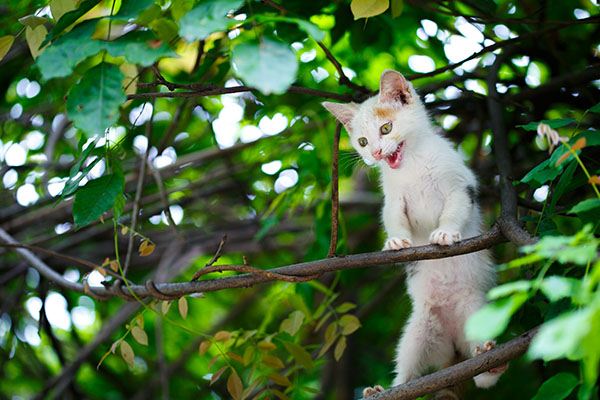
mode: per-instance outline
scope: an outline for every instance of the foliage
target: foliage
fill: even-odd
[[[499,285],[488,293],[489,302],[465,327],[472,338],[505,341],[537,325],[541,327],[525,358],[514,361],[496,388],[484,392],[468,387],[468,399],[596,399],[600,346],[599,176],[600,114],[597,7],[587,0],[555,2],[505,0],[413,2],[394,0],[301,1],[179,0],[7,0],[0,18],[0,84],[5,94],[0,101],[0,227],[19,241],[55,252],[35,254],[66,279],[84,284],[85,294],[65,289],[41,276],[13,252],[0,249],[0,397],[115,398],[214,398],[345,399],[357,397],[365,386],[390,384],[394,346],[410,309],[398,268],[347,270],[302,283],[287,282],[150,301],[95,300],[89,287],[121,281],[125,294],[132,283],[186,281],[205,266],[268,268],[327,257],[331,230],[331,162],[335,123],[320,105],[324,98],[360,101],[377,87],[381,71],[393,67],[411,78],[435,120],[455,142],[481,180],[481,206],[490,224],[499,213],[495,142],[486,101],[490,81],[500,94],[512,160],[513,183],[521,202],[520,219],[539,242],[520,248],[511,244],[493,249],[499,265]],[[375,170],[363,167],[343,134],[339,160],[341,210],[337,255],[379,250],[383,239],[379,222],[380,193]],[[505,53],[495,84],[490,78],[492,62]],[[231,280],[234,272],[221,273]]]

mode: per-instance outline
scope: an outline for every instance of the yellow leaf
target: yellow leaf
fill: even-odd
[[[142,345],[148,345],[148,337],[146,333],[143,329],[138,326],[134,326],[131,331],[132,335],[137,342]]]
[[[585,147],[587,143],[585,137],[580,137],[582,138],[578,139],[572,147],[572,150],[575,151],[579,150]]]
[[[352,0],[351,5],[351,10],[354,16],[355,20],[362,18],[367,18],[379,15],[386,11],[389,7],[389,0]]]
[[[122,357],[131,369],[134,365],[134,354],[133,350],[129,344],[124,340],[120,342],[120,352]]]
[[[163,315],[166,315],[169,310],[171,303],[171,301],[162,301],[161,306],[161,311]]]
[[[127,95],[136,93],[137,89],[137,85],[139,78],[137,67],[133,64],[123,63],[119,68],[122,73],[124,77],[122,84],[125,90],[125,94]]]
[[[266,354],[262,356],[262,360],[264,364],[276,369],[281,369],[285,367],[284,362],[283,364],[282,360],[275,356],[267,354]]]
[[[206,340],[205,340],[201,342],[199,346],[199,353],[200,355],[204,355],[208,350],[212,344],[210,341]]]
[[[52,15],[55,21],[57,21],[66,13],[75,9],[76,7],[76,0],[52,0],[49,4]]]
[[[107,274],[106,270],[105,269],[100,267],[101,268],[97,268],[97,270],[101,275],[105,277]]]
[[[227,331],[219,331],[214,335],[214,339],[217,341],[222,341],[222,342],[226,341],[231,338],[231,333]]]
[[[47,34],[47,30],[44,25],[40,25],[33,29],[27,26],[25,32],[26,40],[33,58],[36,59],[41,52],[40,46]]]
[[[258,343],[258,348],[261,350],[269,351],[273,350],[277,348],[276,345],[271,342],[271,341],[264,340]]]
[[[121,233],[122,235],[126,235],[128,232],[129,228],[127,226],[123,225],[121,229]]]
[[[241,400],[242,398],[243,387],[242,382],[239,376],[236,371],[232,367],[231,373],[227,381],[227,390],[234,400]]]
[[[318,355],[318,357],[320,357],[326,353],[328,349],[332,346],[336,339],[338,335],[337,330],[337,322],[333,321],[335,322],[330,323],[326,329],[325,334],[325,341],[323,346]]]
[[[600,176],[596,175],[590,177],[588,182],[592,184],[600,184]]]
[[[252,361],[254,356],[255,351],[254,347],[250,346],[246,348],[243,355],[243,364],[244,366],[248,366]]]
[[[217,372],[213,374],[210,380],[210,385],[214,384],[222,375],[227,369],[228,367],[226,366],[221,368],[217,371]]]
[[[14,36],[10,35],[8,35],[0,37],[0,61],[4,58],[11,48],[14,41]]]
[[[275,373],[273,373],[268,376],[270,380],[277,384],[281,386],[285,386],[286,387],[291,386],[291,383],[288,378],[282,375]]]
[[[340,360],[345,350],[346,346],[346,337],[342,335],[338,341],[335,347],[334,352],[334,357],[336,361]]]
[[[106,257],[102,264],[103,267],[109,265],[110,261],[111,260],[107,257]]]
[[[355,315],[348,314],[341,317],[339,323],[341,327],[341,335],[349,335],[359,329],[361,325],[359,320]]]
[[[143,240],[139,247],[139,253],[142,257],[151,255],[154,251],[155,247],[155,244],[147,240]]]
[[[404,5],[404,4],[403,0],[391,0],[391,5],[392,17],[395,18],[399,17],[402,13]]]
[[[135,323],[141,328],[143,329],[144,327],[144,319],[142,314],[138,314],[135,319],[134,322]]]
[[[244,362],[242,357],[236,353],[229,351],[231,352],[227,352],[227,356],[231,358],[231,359],[240,363],[243,364]]]
[[[185,297],[181,297],[178,301],[178,306],[179,312],[183,319],[185,319],[187,318],[188,310],[188,305],[187,301]]]
[[[109,266],[112,271],[117,272],[119,271],[119,265],[117,261],[115,260],[111,261],[110,260]]]

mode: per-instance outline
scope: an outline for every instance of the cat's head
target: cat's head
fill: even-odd
[[[385,70],[381,76],[379,94],[360,104],[354,103],[341,103],[323,102],[323,106],[333,114],[345,127],[349,134],[353,146],[367,164],[387,165],[394,170],[401,167],[406,147],[415,141],[419,132],[423,130],[429,121],[424,107],[410,82],[406,80],[402,74],[392,70]]]

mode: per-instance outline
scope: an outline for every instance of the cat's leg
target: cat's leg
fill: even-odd
[[[450,245],[462,239],[461,230],[465,223],[471,215],[473,204],[470,190],[464,190],[456,189],[449,193],[445,199],[443,208],[439,219],[438,228],[431,233],[429,241],[432,243],[442,245]]]
[[[383,250],[398,250],[412,246],[410,226],[408,216],[406,212],[405,199],[400,199],[402,200],[392,203],[385,198],[382,213],[382,218],[386,233],[387,233],[387,238],[384,245]]]
[[[437,315],[441,310],[425,306],[416,308],[407,323],[403,334],[397,346],[395,377],[393,386],[400,385],[420,376],[429,367],[440,368],[450,363],[454,355],[454,349],[451,336],[447,334]]]
[[[457,347],[464,356],[470,358],[495,348],[495,341],[491,340],[481,342],[471,341],[467,341],[463,329],[457,339]],[[485,304],[485,300],[482,293],[477,295],[464,297],[464,301],[459,309],[463,311],[458,313],[458,319],[464,328],[468,318]],[[482,388],[489,388],[495,385],[501,376],[508,368],[508,363],[491,369],[474,377],[474,381],[477,387]]]

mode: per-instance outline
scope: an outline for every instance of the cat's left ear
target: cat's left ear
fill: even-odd
[[[396,103],[407,104],[411,102],[412,94],[410,84],[403,75],[396,71],[392,70],[387,70],[383,72],[380,81],[379,103]]]
[[[350,124],[356,113],[358,109],[358,105],[355,103],[341,103],[327,102],[323,102],[322,105],[340,122],[345,126],[346,130],[350,131]]]

